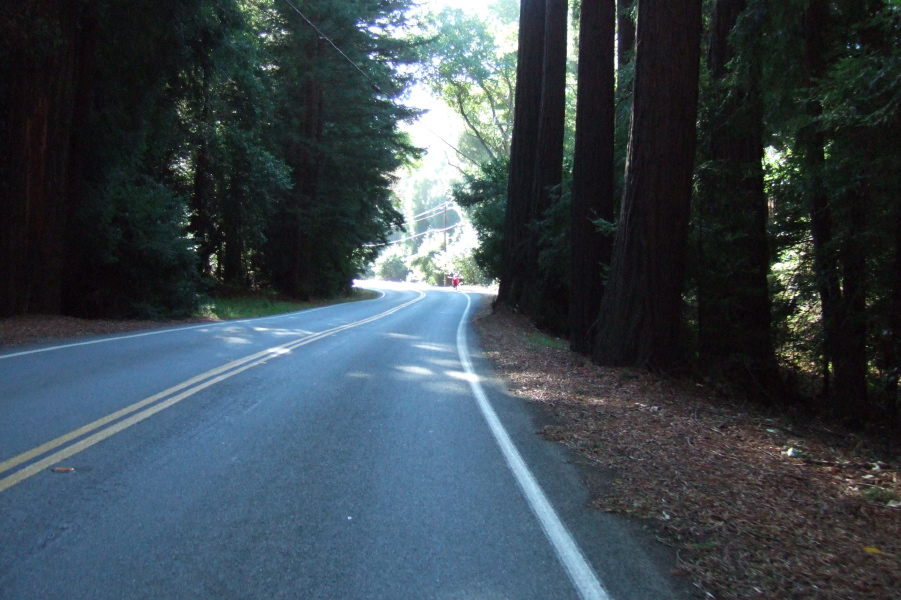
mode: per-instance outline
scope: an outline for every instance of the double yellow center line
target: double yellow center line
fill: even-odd
[[[99,419],[0,463],[0,475],[61,447],[65,447],[0,479],[0,493],[28,478],[152,416],[213,385],[297,348],[346,330],[370,323],[401,310],[421,300],[426,295],[420,291],[417,298],[371,317],[308,335],[302,338],[264,350],[203,373]],[[67,446],[73,440],[79,441]]]

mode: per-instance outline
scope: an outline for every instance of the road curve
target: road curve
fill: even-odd
[[[479,353],[468,322],[481,297],[442,289],[377,284],[381,298],[261,319],[203,325],[17,349],[0,354],[0,578],[0,599],[262,598],[509,599],[665,599],[678,597],[657,561],[623,521],[586,509],[588,496],[565,450],[536,436],[532,410],[507,394]]]

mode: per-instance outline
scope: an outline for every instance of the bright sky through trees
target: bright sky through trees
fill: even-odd
[[[422,162],[422,170],[428,172],[439,172],[448,168],[447,163],[459,165],[461,161],[452,147],[457,145],[459,136],[463,129],[462,119],[440,99],[436,97],[421,83],[412,88],[407,105],[428,110],[415,124],[403,126],[410,134],[415,144],[428,150]],[[446,7],[457,8],[472,14],[487,15],[489,3],[482,0],[428,0],[421,5],[422,9],[437,13]]]

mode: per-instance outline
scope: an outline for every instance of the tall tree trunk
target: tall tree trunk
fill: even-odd
[[[232,152],[240,155],[233,156],[231,166],[232,174],[228,193],[227,206],[222,215],[222,234],[224,245],[222,252],[223,282],[227,284],[240,286],[246,284],[246,272],[244,260],[245,246],[243,219],[245,210],[244,205],[244,198],[242,194],[241,174],[246,168],[242,163],[243,159],[238,148],[233,148]]]
[[[823,179],[823,172],[825,168],[825,137],[815,122],[806,126],[799,132],[797,142],[808,180],[807,190],[808,202],[811,218],[811,231],[814,253],[814,264],[818,285],[821,304],[823,335],[823,354],[822,367],[824,397],[829,395],[831,378],[830,366],[835,358],[838,341],[838,318],[841,293],[838,265],[833,247],[834,229],[832,213]],[[824,32],[828,23],[828,8],[825,0],[811,0],[804,16],[805,66],[807,77],[812,82],[823,76],[826,70],[824,55]],[[807,113],[813,121],[821,114],[822,108],[817,101],[813,100],[807,104]]]
[[[867,417],[867,364],[866,265],[866,252],[862,238],[864,233],[869,194],[867,180],[862,180],[855,191],[849,194],[847,200],[846,229],[841,238],[839,260],[842,278],[842,293],[837,316],[836,333],[838,339],[834,349],[835,399],[836,408],[839,414],[860,421]]]
[[[18,67],[14,70],[9,96],[2,119],[5,131],[5,181],[0,211],[0,316],[25,313],[56,313],[60,312],[64,255],[64,238],[66,229],[68,173],[73,117],[78,88],[78,77],[83,41],[79,25],[80,3],[59,0],[40,0],[15,9],[21,11],[20,28],[35,27],[32,31],[12,31],[17,39],[10,40],[13,62]],[[41,47],[34,47],[36,39]]]
[[[657,369],[671,369],[682,362],[681,308],[695,150],[701,27],[701,0],[674,0],[664,3],[647,0],[639,0],[634,94],[626,185],[609,280],[600,311],[599,331],[593,359],[600,364],[645,366]]]
[[[617,64],[620,69],[627,65],[631,60],[633,53],[635,41],[635,25],[632,14],[632,10],[634,6],[635,0],[616,0],[617,8],[617,28],[616,32],[617,48]]]
[[[718,0],[711,25],[712,32],[708,60],[714,87],[714,101],[709,123],[710,156],[712,167],[706,171],[700,202],[699,237],[701,244],[698,290],[699,346],[701,362],[711,368],[724,368],[740,378],[750,377],[768,392],[778,381],[771,337],[771,306],[768,289],[769,257],[766,228],[768,209],[763,180],[763,112],[757,67],[751,64],[748,78],[729,84],[730,72],[727,66],[735,55],[728,38],[748,0]]]
[[[892,220],[894,234],[893,239],[894,243],[893,258],[890,274],[891,281],[890,286],[891,291],[889,325],[884,361],[889,375],[885,390],[888,400],[888,411],[889,427],[894,439],[901,428],[899,398],[899,378],[901,378],[901,205],[896,203]]]
[[[311,295],[311,264],[312,256],[309,211],[316,204],[319,185],[319,162],[316,152],[316,146],[321,138],[323,127],[322,113],[324,100],[322,86],[319,80],[312,76],[303,84],[303,113],[300,125],[301,141],[295,167],[296,211],[296,243],[294,248],[293,267],[290,280],[289,293],[297,298],[306,299]],[[311,62],[318,58],[320,51],[320,43],[318,39],[312,42],[309,51]]]
[[[562,181],[565,119],[568,12],[566,0],[546,0],[542,94],[539,118],[537,152],[533,182],[531,219],[533,223],[544,219],[552,203],[552,188],[559,187]],[[528,293],[524,295],[526,310],[535,316],[539,325],[557,331],[566,330],[566,312],[567,296],[563,281],[543,272],[540,266],[539,257],[542,247],[538,232],[533,231],[532,240],[528,247],[530,271],[539,275],[537,285],[529,286]]]
[[[209,141],[209,134],[211,126],[210,110],[211,80],[212,65],[209,56],[209,45],[208,32],[204,31],[204,38],[201,42],[206,52],[201,56],[202,68],[200,97],[201,107],[198,128],[197,150],[194,159],[194,168],[191,201],[191,216],[188,228],[197,241],[198,265],[202,275],[212,275],[212,265],[211,258],[216,251],[215,230],[213,219],[213,198],[216,191],[212,173],[212,160]]]
[[[515,94],[513,131],[511,146],[507,202],[504,233],[504,258],[498,296],[498,302],[516,306],[521,302],[523,294],[535,274],[531,272],[528,262],[528,248],[532,239],[530,227],[532,195],[542,91],[545,23],[545,0],[521,0],[518,46],[517,78]]]
[[[612,249],[612,235],[600,233],[593,221],[603,219],[612,223],[614,218],[614,137],[615,115],[614,80],[614,50],[616,7],[614,0],[583,0],[581,7],[579,45],[577,106],[570,223],[570,287],[569,302],[570,346],[575,351],[588,354],[594,349],[595,326],[604,291],[604,269],[609,266]]]
[[[99,16],[94,5],[87,5],[82,11],[79,26],[80,31],[79,58],[76,76],[77,83],[74,104],[67,187],[68,200],[67,204],[65,242],[61,313],[82,317],[99,317],[99,308],[94,300],[96,295],[85,291],[97,285],[97,272],[85,264],[82,238],[83,233],[78,225],[80,215],[90,203],[89,191],[86,182],[96,167],[88,156],[92,141],[90,127],[94,105],[98,55]]]

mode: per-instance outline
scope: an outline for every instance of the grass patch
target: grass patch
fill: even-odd
[[[270,316],[318,307],[370,299],[378,297],[379,293],[372,290],[366,290],[354,288],[350,295],[326,299],[316,299],[304,302],[294,301],[288,298],[267,292],[243,292],[237,293],[233,291],[217,294],[202,308],[201,316],[221,320],[241,319]]]
[[[528,336],[528,340],[532,343],[537,345],[546,346],[558,349],[568,349],[570,344],[566,341],[558,338],[554,338],[540,333],[530,333]]]
[[[876,486],[864,488],[862,495],[868,499],[875,502],[886,504],[890,502],[899,500],[899,496],[894,491],[884,488]]]

